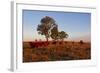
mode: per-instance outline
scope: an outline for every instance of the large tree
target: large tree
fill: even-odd
[[[48,16],[46,16],[42,18],[39,25],[38,24],[37,30],[39,34],[44,35],[45,35],[47,41],[48,41],[48,37],[49,38],[51,33],[51,29],[53,29],[56,25],[55,20],[52,18]]]

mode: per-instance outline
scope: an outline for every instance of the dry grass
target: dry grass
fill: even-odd
[[[48,43],[46,42],[41,42],[44,44],[42,44],[38,42],[39,43],[35,44],[36,45],[38,46],[34,46],[34,44],[34,42],[31,42],[31,45],[30,42],[23,42],[23,62],[32,62],[47,61],[58,61],[62,60],[60,61],[67,60],[78,60],[87,59],[91,59],[91,44],[89,43],[72,42],[68,41],[70,42],[63,41],[65,42],[56,42],[56,43],[52,41],[48,41],[50,42],[47,44],[44,43]]]

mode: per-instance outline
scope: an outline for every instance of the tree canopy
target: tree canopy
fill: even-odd
[[[58,29],[59,28],[55,27],[51,30],[51,38],[55,40],[59,39],[58,38]]]
[[[56,26],[57,26],[54,19],[52,17],[46,16],[42,18],[39,25],[38,24],[37,30],[39,34],[44,35],[45,35],[45,36],[48,42],[48,38],[49,38],[51,33],[51,29],[55,27]]]
[[[60,40],[64,40],[64,38],[68,38],[68,34],[66,32],[62,31],[58,33],[59,38]]]

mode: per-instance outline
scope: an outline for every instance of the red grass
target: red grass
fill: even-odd
[[[62,42],[58,41],[59,42],[51,41],[48,42],[44,41],[39,41],[41,42],[37,41],[39,42],[35,41],[37,42],[23,42],[23,62],[32,62],[47,61],[52,61],[67,60],[75,60],[90,59],[91,57],[91,44],[89,43],[82,42],[84,43],[76,42],[66,41]]]

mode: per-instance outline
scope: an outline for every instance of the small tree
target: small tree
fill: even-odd
[[[78,43],[83,44],[84,43],[83,40],[79,40],[81,41]]]
[[[62,31],[58,33],[58,35],[59,39],[63,41],[65,39],[63,38],[68,38],[68,34],[66,32]]]

